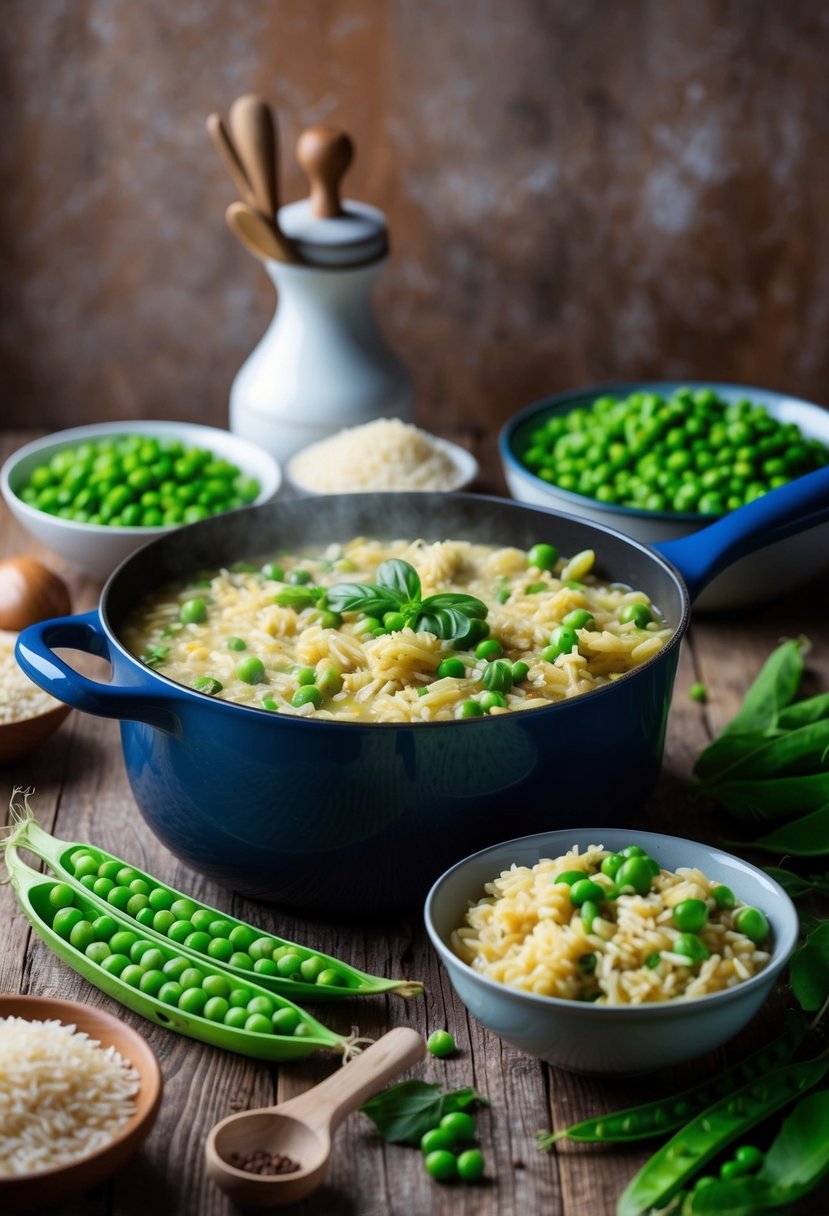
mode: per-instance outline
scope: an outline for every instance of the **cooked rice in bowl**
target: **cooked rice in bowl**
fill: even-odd
[[[455,953],[478,973],[501,984],[533,994],[606,1005],[642,1005],[677,998],[695,998],[734,987],[765,969],[772,955],[736,928],[735,920],[744,904],[721,908],[711,892],[720,885],[696,868],[678,867],[675,872],[662,869],[653,876],[648,894],[616,893],[613,879],[601,871],[601,863],[613,854],[599,845],[589,845],[582,854],[577,846],[556,859],[543,859],[531,867],[514,865],[485,886],[485,897],[470,905],[464,924],[451,933],[450,944]],[[674,908],[685,900],[703,900],[709,912],[698,936],[708,955],[696,961],[676,951],[684,935],[674,922]],[[578,871],[606,890],[608,896],[598,902],[599,912],[587,932],[580,907],[574,906],[569,883],[555,880],[567,871]]]

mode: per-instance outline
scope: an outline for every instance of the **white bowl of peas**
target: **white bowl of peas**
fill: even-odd
[[[15,518],[33,536],[96,580],[104,580],[123,559],[152,538],[220,512],[264,503],[276,496],[282,476],[277,462],[260,447],[223,429],[182,422],[138,420],[87,425],[57,432],[27,444],[9,457],[0,471],[0,489]]]
[[[778,392],[740,385],[705,382],[648,381],[579,388],[535,403],[511,418],[501,432],[499,443],[502,466],[511,495],[519,500],[559,510],[608,526],[651,545],[692,534],[725,514],[799,476],[829,463],[829,410]],[[775,543],[735,564],[713,581],[694,605],[710,611],[738,609],[768,601],[811,579],[829,562],[829,525],[822,525]]]

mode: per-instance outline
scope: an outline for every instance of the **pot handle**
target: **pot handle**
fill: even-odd
[[[21,632],[15,645],[15,655],[22,669],[37,685],[58,699],[82,711],[104,717],[139,721],[174,734],[179,733],[180,721],[174,707],[178,698],[175,692],[163,687],[148,692],[146,681],[133,686],[111,685],[87,678],[73,669],[53,651],[55,647],[72,649],[100,657],[111,663],[110,645],[96,609],[85,614],[55,618],[33,624]]]
[[[829,520],[829,465],[793,481],[730,513],[707,527],[684,538],[658,543],[652,546],[679,570],[687,585],[691,599],[695,599],[707,584],[726,567],[745,555]]]

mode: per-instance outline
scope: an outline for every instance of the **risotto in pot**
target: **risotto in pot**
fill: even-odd
[[[761,910],[740,903],[729,887],[711,880],[696,867],[665,871],[637,845],[612,853],[595,844],[580,854],[577,847],[556,859],[541,859],[533,868],[514,865],[484,887],[484,897],[469,907],[464,923],[450,937],[455,953],[482,975],[516,989],[540,995],[612,1005],[640,1005],[675,998],[699,997],[733,987],[760,972],[770,960],[770,925]]]
[[[270,559],[204,572],[190,581],[153,592],[131,614],[121,635],[125,644],[142,661],[172,679],[209,695],[271,712],[351,721],[426,722],[504,714],[546,706],[604,685],[653,657],[673,633],[643,592],[598,578],[592,549],[564,559],[551,544],[535,544],[529,551],[464,542],[388,542],[359,538],[319,553],[278,553]]]

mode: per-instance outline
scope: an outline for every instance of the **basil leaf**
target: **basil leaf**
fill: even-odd
[[[792,702],[798,690],[803,672],[803,651],[807,644],[806,639],[788,640],[774,650],[766,661],[754,682],[747,692],[739,711],[722,733],[741,733],[762,732],[775,727],[782,710]]]
[[[418,574],[412,565],[401,559],[388,559],[380,564],[377,570],[377,580],[381,587],[388,588],[401,603],[407,601],[419,601],[421,594],[421,582]]]
[[[829,922],[822,922],[809,935],[805,943],[796,950],[792,956],[789,967],[789,982],[793,992],[802,1009],[807,1012],[814,1012],[821,1008],[829,996]]]
[[[477,1102],[487,1102],[485,1098],[468,1089],[442,1093],[438,1085],[416,1080],[410,1080],[399,1083],[376,1095],[359,1108],[372,1120],[381,1136],[388,1142],[418,1145],[424,1133],[437,1126],[443,1114],[456,1110],[463,1110]]]
[[[369,615],[381,614],[387,611],[396,611],[399,607],[399,600],[390,589],[371,584],[341,583],[328,588],[325,593],[329,609],[336,612],[361,611]]]
[[[752,847],[762,851],[789,854],[796,856],[820,856],[829,854],[829,801],[827,804],[810,813],[784,825],[751,843]],[[827,890],[826,886],[822,888],[811,888]]]
[[[486,689],[503,693],[509,692],[512,688],[513,680],[512,663],[508,660],[498,659],[486,664],[482,674],[482,683]]]
[[[272,601],[281,606],[292,607],[298,611],[317,602],[323,594],[323,589],[306,585],[302,586],[287,586],[280,590]]]
[[[429,611],[448,608],[459,609],[469,619],[485,619],[488,612],[487,605],[478,598],[459,593],[437,593],[423,601],[422,608]]]
[[[428,611],[422,610],[414,620],[412,627],[419,631],[429,632],[444,640],[453,640],[466,634],[469,628],[469,619],[461,609],[449,607]]]

